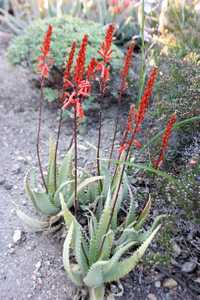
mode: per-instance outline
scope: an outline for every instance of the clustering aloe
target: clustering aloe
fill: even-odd
[[[149,199],[141,213],[137,215],[135,201],[126,171],[126,167],[129,162],[133,147],[140,148],[141,144],[138,140],[137,136],[141,129],[149,104],[158,71],[156,67],[152,68],[137,110],[131,104],[126,125],[121,140],[120,147],[117,151],[118,158],[115,166],[111,159],[113,155],[118,123],[115,124],[113,139],[109,159],[103,162],[100,156],[102,116],[101,109],[99,116],[99,128],[97,154],[97,165],[96,176],[92,176],[85,170],[80,174],[78,166],[78,141],[77,137],[79,121],[85,116],[82,103],[91,93],[93,80],[99,82],[101,98],[103,97],[110,78],[110,64],[112,56],[112,37],[114,30],[114,26],[110,25],[107,30],[105,39],[100,48],[99,53],[101,57],[100,61],[93,57],[85,70],[85,62],[88,40],[88,36],[84,35],[76,60],[74,61],[76,46],[75,41],[72,45],[69,57],[66,63],[60,101],[60,117],[56,142],[49,141],[49,161],[46,176],[43,170],[40,155],[40,139],[41,117],[44,80],[47,78],[52,61],[49,56],[52,27],[49,27],[41,49],[42,54],[39,58],[39,71],[41,75],[41,99],[39,109],[39,120],[37,140],[37,154],[42,183],[42,191],[38,189],[33,170],[25,177],[25,189],[37,210],[48,217],[45,221],[34,220],[18,209],[18,216],[29,226],[37,231],[51,229],[58,229],[61,225],[58,221],[63,218],[67,228],[67,234],[63,249],[63,261],[66,272],[73,282],[78,286],[87,288],[90,300],[103,300],[105,295],[105,285],[110,282],[118,280],[130,272],[137,264],[159,229],[162,216],[158,216],[149,229],[144,230],[143,226],[149,215],[152,201]],[[71,107],[74,113],[74,125],[71,145],[62,162],[57,161],[57,155],[62,119],[62,111]],[[122,95],[127,87],[127,80],[133,49],[133,44],[127,51],[121,75],[121,82],[119,92],[119,106],[122,99]],[[164,156],[171,130],[175,121],[175,117],[173,117],[163,141],[164,146],[158,159],[160,163]],[[80,221],[81,217],[87,219],[83,227]],[[124,199],[128,205],[128,209],[124,205]],[[119,108],[117,118],[119,122]],[[156,168],[160,167],[156,163]]]

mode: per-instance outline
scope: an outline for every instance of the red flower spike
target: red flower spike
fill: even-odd
[[[164,159],[164,154],[168,146],[168,142],[171,135],[172,130],[174,125],[176,122],[176,113],[174,113],[171,117],[168,122],[164,133],[162,139],[162,143],[160,153],[158,158],[153,164],[156,169],[160,167]]]
[[[76,109],[77,117],[79,117],[81,119],[85,118],[84,117],[84,111],[82,106],[79,100],[77,100],[76,103]]]
[[[133,122],[135,122],[136,118],[136,114],[135,109],[133,103],[130,107],[129,113],[128,115],[127,130],[128,132],[132,132],[133,130]]]
[[[89,96],[91,89],[91,84],[88,82],[90,81],[84,80],[83,81],[82,80],[78,86],[78,96],[85,97]]]
[[[65,67],[64,76],[63,78],[64,86],[65,89],[69,87],[69,83],[70,73],[74,58],[76,47],[76,42],[73,42],[71,48],[69,55],[68,60]]]
[[[125,89],[126,91],[127,85],[127,78],[130,66],[131,66],[131,63],[133,52],[135,45],[136,44],[132,43],[127,50],[127,52],[124,59],[124,63],[123,67],[121,71],[121,80],[120,89],[120,93],[124,93]]]
[[[47,32],[46,32],[44,37],[43,42],[41,49],[41,53],[42,53],[38,58],[38,63],[37,68],[40,73],[42,77],[47,78],[49,73],[49,65],[53,63],[49,61],[48,63],[47,59],[49,54],[51,41],[52,29],[53,31],[52,25],[49,25],[48,28]]]
[[[93,81],[94,79],[94,77],[96,69],[97,64],[98,64],[95,58],[92,58],[90,61],[90,62],[87,69],[86,76],[86,77],[88,81],[92,79]]]
[[[86,50],[88,42],[88,36],[86,35],[84,35],[80,48],[76,62],[75,68],[74,71],[74,80],[77,85],[83,80],[84,72],[85,68]]]
[[[101,46],[100,50],[98,52],[102,57],[105,65],[106,64],[109,63],[110,59],[111,61],[111,56],[112,52],[111,47],[112,43],[113,35],[115,28],[112,24],[110,24],[107,29],[105,39]]]
[[[53,28],[52,25],[49,24],[48,29],[44,37],[43,44],[41,49],[41,53],[42,52],[44,56],[48,56],[50,48],[51,38]]]
[[[149,78],[146,85],[143,96],[142,97],[139,105],[136,122],[136,127],[137,131],[140,130],[141,125],[144,119],[145,114],[148,108],[149,103],[149,99],[152,93],[154,85],[157,75],[158,71],[157,67],[153,67],[150,72]]]
[[[109,70],[110,71],[108,67],[104,67],[106,66],[102,63],[99,63],[97,66],[97,70],[101,72],[101,78],[103,82],[105,82],[109,80],[110,78],[110,74]]]

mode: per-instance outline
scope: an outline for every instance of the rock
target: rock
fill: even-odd
[[[147,295],[147,299],[150,300],[157,300],[156,296],[152,293],[150,293]]]
[[[181,253],[181,249],[178,244],[174,242],[172,246],[173,250],[174,254],[173,252],[175,258],[177,258]]]
[[[0,185],[4,185],[6,181],[5,178],[1,178],[0,181]]]
[[[35,264],[35,269],[36,267],[35,272],[38,272],[40,269],[42,265],[42,263],[43,262],[39,261]]]
[[[197,265],[196,262],[192,261],[190,262],[185,262],[182,266],[181,271],[186,273],[190,273],[194,271]]]
[[[14,109],[15,114],[16,113],[21,113],[25,111],[23,106],[20,106]]]
[[[16,175],[17,175],[21,173],[21,167],[18,165],[17,165],[13,168],[12,173]]]
[[[8,183],[5,183],[4,188],[5,186],[5,189],[9,191],[10,190],[13,188],[13,185]]]
[[[17,230],[19,229],[15,230],[13,236],[13,240],[14,244],[18,243],[22,238],[22,234],[21,230]]]
[[[168,278],[166,279],[165,279],[163,283],[163,287],[167,288],[171,288],[169,289],[177,287],[177,282],[172,278]]]
[[[156,288],[160,288],[161,286],[161,282],[159,281],[155,281],[155,286]]]

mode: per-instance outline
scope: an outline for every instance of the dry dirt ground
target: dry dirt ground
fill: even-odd
[[[0,224],[0,299],[5,300],[25,300],[29,299],[40,300],[61,300],[74,299],[74,287],[67,277],[64,271],[62,261],[62,251],[61,234],[48,236],[40,234],[26,233],[20,221],[17,217],[14,209],[16,204],[23,208],[24,211],[31,211],[31,205],[24,192],[23,181],[25,174],[32,166],[36,166],[36,149],[35,145],[38,110],[38,91],[33,86],[31,82],[31,76],[28,71],[19,67],[15,68],[9,65],[5,57],[5,50],[2,41],[0,40],[0,90],[0,127],[1,131],[0,144]],[[194,299],[191,295],[184,292],[181,286],[178,285],[175,290],[163,289],[158,284],[155,287],[155,273],[145,273],[140,267],[124,281],[125,293],[120,299],[151,300],[174,300],[179,299],[190,300]],[[42,133],[43,141],[41,146],[44,160],[47,158],[48,139],[51,132],[55,136],[57,122],[56,117],[56,112],[45,107],[43,121]],[[113,109],[108,109],[104,121],[104,138],[106,142],[104,149],[111,138],[109,132],[112,125],[110,119],[114,113]],[[61,136],[60,153],[65,150],[70,138],[70,124],[67,123],[63,125],[64,129]],[[93,127],[89,127],[87,134],[87,139],[94,144],[94,137],[97,137],[96,131]],[[21,230],[22,237],[19,243],[13,243],[13,235],[16,229]],[[88,157],[90,157],[90,152],[82,151],[80,157],[82,163],[86,162]],[[85,142],[84,136],[80,142]]]

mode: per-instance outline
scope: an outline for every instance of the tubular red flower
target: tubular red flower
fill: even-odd
[[[133,122],[135,122],[136,118],[136,114],[134,105],[132,104],[130,107],[129,113],[128,115],[127,130],[128,132],[132,132],[133,130]]]
[[[91,85],[89,81],[85,80],[83,80],[83,82],[82,80],[78,86],[78,90],[77,95],[81,97],[85,97],[89,96],[89,95],[91,91]]]
[[[75,68],[74,71],[74,82],[76,83],[77,87],[78,85],[83,79],[85,67],[86,51],[87,46],[88,42],[88,36],[86,35],[84,35],[80,48],[76,62]]]
[[[166,150],[168,147],[168,142],[171,135],[172,130],[174,125],[176,122],[176,113],[173,113],[171,117],[168,122],[164,133],[162,139],[162,143],[160,153],[158,158],[153,164],[156,169],[159,168],[162,163],[164,159],[164,154]]]
[[[136,126],[137,130],[140,130],[141,125],[144,119],[145,114],[148,108],[149,103],[149,99],[152,93],[154,85],[157,75],[158,71],[157,67],[153,67],[150,72],[149,78],[146,85],[143,96],[142,97],[139,105],[136,122]]]
[[[95,58],[91,58],[90,62],[87,69],[86,76],[86,77],[88,81],[92,79],[94,79],[94,77],[96,69],[97,64],[98,64]]]
[[[68,60],[65,67],[64,75],[63,79],[64,87],[63,85],[64,89],[65,89],[69,87],[69,85],[70,73],[74,58],[76,47],[76,43],[75,40],[72,44],[68,59]]]
[[[44,56],[48,56],[50,48],[51,38],[53,28],[52,25],[49,24],[48,29],[44,37],[43,44],[41,49],[41,53],[42,52]]]
[[[41,49],[41,53],[42,53],[38,58],[38,63],[37,68],[40,73],[42,77],[47,78],[49,73],[49,68],[50,60],[48,63],[47,58],[49,54],[51,41],[52,29],[53,31],[52,25],[49,24],[47,32],[45,34],[42,45]]]
[[[107,29],[105,39],[101,46],[100,50],[98,52],[102,57],[105,65],[106,64],[110,62],[109,61],[111,60],[112,51],[111,48],[113,35],[115,28],[112,24],[110,24]]]
[[[121,76],[120,93],[122,93],[126,90],[127,86],[127,78],[129,70],[129,69],[131,65],[132,56],[135,45],[136,44],[132,43],[131,44],[127,50],[124,60],[124,64],[120,74]]]
[[[76,109],[77,117],[79,117],[81,119],[85,118],[84,117],[84,111],[80,101],[78,99],[76,102]]]

